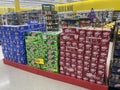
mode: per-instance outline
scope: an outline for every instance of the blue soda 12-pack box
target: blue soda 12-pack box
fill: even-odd
[[[5,60],[6,59],[19,63],[23,64],[27,64],[26,52],[25,45],[25,40],[26,32],[31,31],[37,30],[41,31],[39,30],[45,31],[46,29],[42,26],[44,25],[39,25],[39,24],[37,25],[15,25],[17,26],[13,25],[10,25],[0,26],[0,35],[1,33],[0,37],[2,42],[2,49]]]

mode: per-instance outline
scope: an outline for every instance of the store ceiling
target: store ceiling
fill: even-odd
[[[57,4],[61,2],[59,1],[62,1],[62,3],[70,2],[75,1],[79,1],[81,0],[19,0],[20,2],[20,6],[23,7],[34,7],[32,8],[40,6],[42,4]],[[0,0],[0,6],[14,6],[14,0]]]
[[[23,7],[36,7],[41,5],[42,4],[58,4],[59,2],[59,0],[19,0],[20,2],[20,6]],[[14,6],[14,0],[0,0],[0,6]]]

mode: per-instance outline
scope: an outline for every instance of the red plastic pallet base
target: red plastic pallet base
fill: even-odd
[[[50,78],[64,82],[79,86],[92,90],[108,90],[108,86],[104,85],[100,85],[93,83],[92,83],[82,80],[67,76],[55,73],[46,71],[44,70],[39,69],[26,65],[24,65],[10,61],[10,60],[3,59],[4,63],[15,67],[26,71],[34,73],[40,75],[45,76],[49,78]]]

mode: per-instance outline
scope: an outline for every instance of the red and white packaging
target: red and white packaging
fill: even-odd
[[[77,77],[76,73],[71,73],[71,75],[69,76],[76,78]]]
[[[81,43],[78,44],[78,49],[86,50],[85,49],[85,44]]]
[[[100,58],[99,61],[100,64],[105,64],[107,60],[105,59]]]
[[[86,50],[85,52],[85,56],[87,56],[91,57],[92,55],[92,54],[91,50]]]
[[[108,46],[109,46],[109,40],[107,39],[101,39],[101,45]]]
[[[66,72],[65,71],[64,66],[60,66],[60,73],[65,75]]]
[[[86,37],[86,43],[89,44],[93,44],[94,42],[93,41],[93,37]]]
[[[65,55],[66,57],[71,58],[71,53],[70,52],[66,52]]]
[[[97,69],[93,68],[90,68],[90,72],[95,75],[97,74]]]
[[[83,61],[84,59],[84,55],[82,55],[78,54],[78,58],[76,59]]]
[[[97,64],[99,59],[95,57],[92,56],[91,59],[91,63],[93,63]]]
[[[98,72],[100,70],[101,71],[105,71],[106,69],[106,65],[98,65]]]
[[[109,53],[108,52],[108,46],[101,46],[101,52]]]
[[[84,37],[79,37],[79,43],[85,43],[86,42],[86,38]]]
[[[63,33],[73,34],[77,34],[78,32],[76,28],[63,28],[62,31],[63,29]]]
[[[67,67],[71,67],[71,64],[68,62],[66,62],[65,65]]]
[[[66,70],[65,75],[70,76],[71,74],[68,70],[67,72]]]
[[[80,64],[83,64],[83,61],[78,59],[77,60],[78,67]]]
[[[65,54],[67,53],[64,51],[60,51],[60,58],[62,56],[63,57],[67,56]]]
[[[65,57],[64,56],[60,56],[60,61],[65,61]]]
[[[96,80],[92,78],[88,80],[90,81],[89,82],[95,83],[96,81]]]
[[[63,32],[60,36],[61,41],[62,40],[69,41],[73,41],[78,42],[78,38],[79,38],[77,34],[63,34]]]
[[[92,39],[92,44],[95,44],[100,45],[101,44],[101,40],[103,39],[94,37]]]
[[[66,41],[66,46],[72,46],[72,42],[70,41]]]
[[[63,51],[67,50],[66,49],[66,47],[64,46],[60,46],[60,50]]]
[[[78,71],[82,72],[83,71],[83,67],[81,66],[77,66],[77,71]]]
[[[89,81],[89,78],[85,76],[83,76],[83,80],[88,81]]]
[[[91,67],[90,68],[98,69],[96,68],[98,68],[96,63],[91,63]]]
[[[85,67],[84,65],[84,73],[86,73],[90,72],[90,68],[89,67]]]
[[[102,30],[98,29],[96,31],[95,29],[93,33],[95,34],[93,36],[97,38],[102,38]]]
[[[86,44],[85,47],[86,50],[90,50],[91,52],[92,48],[92,44]]]
[[[86,37],[93,37],[94,33],[92,32],[95,32],[91,29],[87,30],[86,31]]]
[[[110,30],[103,30],[102,37],[104,39],[105,39],[109,40],[110,38]]]
[[[102,52],[100,54],[100,58],[98,59],[106,59],[107,60],[108,53]]]
[[[67,63],[71,63],[71,58],[67,57],[66,57],[64,61]]]
[[[86,37],[86,30],[84,29],[79,29],[79,36],[82,37]]]
[[[85,56],[84,59],[84,61],[90,62],[91,61],[91,57],[87,56]]]
[[[81,49],[76,50],[78,51],[78,55],[84,55],[84,51],[85,50]]]
[[[92,57],[94,57],[98,58],[100,55],[99,51],[93,51],[92,53]]]
[[[92,51],[98,51],[99,52],[101,48],[100,45],[93,45],[92,47]]]
[[[76,67],[77,62],[75,62],[71,61],[71,65],[72,67]]]
[[[82,79],[83,77],[81,76],[83,75],[77,72],[77,79]]]
[[[68,52],[72,52],[70,53],[74,52],[77,52],[77,48],[75,47],[66,46],[66,51]]]
[[[65,61],[60,60],[60,66],[65,66]]]
[[[78,42],[72,42],[72,47],[74,47],[78,48]]]
[[[60,40],[60,46],[66,46],[66,41],[62,40]]]
[[[71,53],[71,58],[73,59],[77,59],[77,53]]]

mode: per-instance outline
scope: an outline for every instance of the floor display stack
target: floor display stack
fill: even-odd
[[[110,34],[110,30],[100,29],[89,29],[85,28],[81,29],[71,28],[65,28],[64,27],[63,32],[60,37],[60,73],[66,75],[74,77],[80,79],[95,83],[100,84],[105,84],[106,82],[105,83],[106,73],[105,75],[106,69],[106,64],[108,53],[109,46]]]
[[[59,70],[59,66],[58,61],[59,63],[58,59],[59,61],[59,34],[61,33],[57,32],[59,33],[52,33],[48,32],[50,33],[33,32],[29,32],[27,37],[26,35],[26,45],[27,57],[28,63],[31,67],[32,66],[46,70],[52,71],[54,72],[58,72]]]

